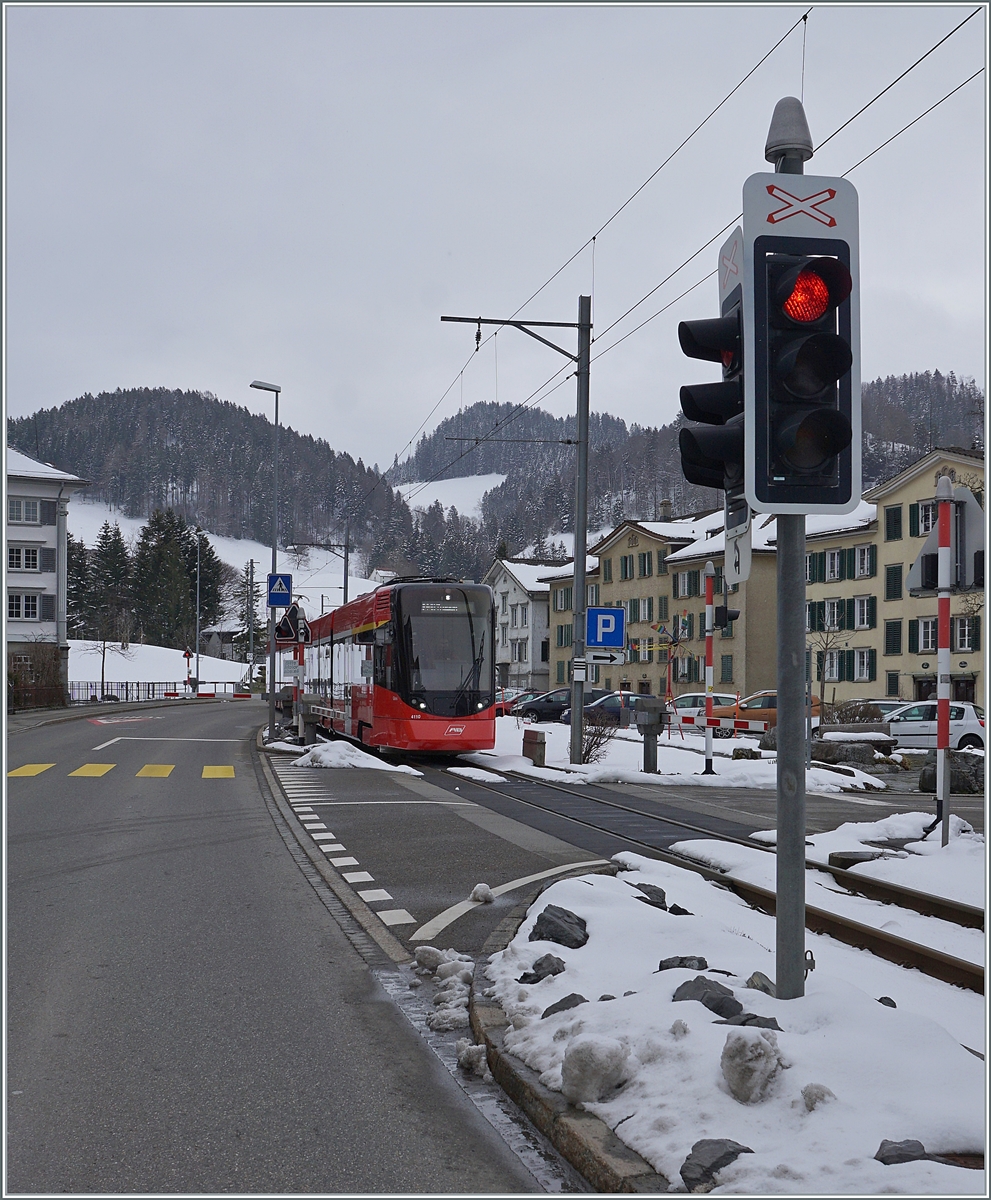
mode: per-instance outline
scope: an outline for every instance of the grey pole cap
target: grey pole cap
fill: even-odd
[[[767,161],[775,163],[783,157],[796,158],[804,162],[813,156],[813,145],[803,105],[799,99],[794,97],[785,97],[777,102],[772,117],[765,147],[765,157]]]

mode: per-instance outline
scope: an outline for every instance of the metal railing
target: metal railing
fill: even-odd
[[[198,694],[183,681],[175,682],[106,682],[101,690],[100,682],[75,681],[69,684],[70,703],[98,702],[102,700],[132,702],[191,697]],[[245,693],[246,689],[242,684],[230,682],[208,683],[200,683],[199,696],[231,697]]]

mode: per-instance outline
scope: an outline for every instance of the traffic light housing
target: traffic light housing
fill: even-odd
[[[731,623],[739,619],[741,615],[741,610],[734,609],[724,606],[714,606],[713,625],[715,629],[724,629]]]
[[[684,353],[690,357],[722,364],[722,381],[684,386],[679,390],[683,415],[696,424],[683,426],[679,434],[682,471],[688,481],[698,485],[742,493],[744,467],[743,288],[739,285],[723,300],[721,317],[679,323],[679,342]]]
[[[851,368],[853,364],[849,299],[853,288],[847,244],[832,240],[761,237],[755,244],[755,455],[755,487],[757,499],[779,511],[779,504],[837,505],[850,501],[852,490]]]

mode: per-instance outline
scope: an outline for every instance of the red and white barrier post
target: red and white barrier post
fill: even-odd
[[[704,567],[705,589],[705,625],[706,647],[705,653],[706,715],[707,721],[712,718],[713,698],[713,640],[714,618],[714,581],[715,571],[713,563],[710,559]],[[705,760],[704,775],[714,775],[713,762],[713,736],[712,727],[707,724],[705,731]]]
[[[937,819],[942,821],[941,845],[946,846],[949,840],[949,792],[950,772],[947,752],[949,748],[949,718],[951,661],[950,654],[951,524],[953,497],[952,484],[947,476],[942,476],[938,483],[936,494],[938,505],[938,564],[937,581],[938,603],[937,638],[937,753],[936,776]]]

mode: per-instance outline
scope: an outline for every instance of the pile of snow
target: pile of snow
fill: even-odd
[[[932,813],[908,812],[889,816],[874,822],[845,823],[833,830],[806,836],[808,861],[827,863],[830,852],[878,850],[877,842],[904,841],[902,852],[857,865],[851,869],[858,873],[977,907],[984,907],[987,872],[985,838],[964,820],[950,813],[950,844],[942,848],[940,826],[923,841],[922,834],[933,821]],[[776,841],[776,831],[770,830],[751,834],[753,839],[772,846]]]
[[[379,770],[422,777],[422,773],[404,764],[395,764],[389,763],[372,754],[360,749],[351,743],[342,740],[324,743],[309,748],[293,765],[297,767],[328,768],[350,768]]]
[[[440,985],[434,994],[433,1003],[437,1011],[426,1018],[428,1027],[436,1032],[446,1032],[456,1029],[469,1027],[468,1005],[471,985],[474,973],[474,962],[470,955],[458,952],[451,948],[443,951],[431,946],[422,945],[416,948],[414,973],[418,982],[430,977]]]
[[[487,995],[496,997],[511,1021],[504,1047],[537,1072],[542,1082],[596,1115],[680,1190],[682,1165],[701,1139],[734,1140],[744,1152],[717,1171],[716,1185],[724,1192],[752,1194],[984,1194],[984,1174],[924,1160],[887,1167],[874,1158],[882,1140],[919,1139],[929,1153],[981,1153],[984,1145],[984,1064],[961,1046],[983,1045],[984,999],[818,935],[807,936],[817,964],[801,999],[776,1000],[759,987],[758,972],[774,977],[775,921],[690,871],[631,854],[620,854],[620,876],[597,875],[557,882],[537,899],[509,947],[489,960]],[[529,938],[539,915],[552,902],[584,919],[589,940],[578,949]],[[528,985],[517,982],[549,950],[563,961],[566,969]],[[641,902],[635,884],[665,889],[668,909]],[[750,1020],[748,1025],[720,1023],[713,1003]],[[685,956],[705,960],[658,969],[659,961]],[[696,999],[673,999],[678,990],[707,995],[709,1006]],[[879,996],[893,998],[896,1008],[878,1002]],[[543,1015],[561,1000],[569,1007]]]
[[[504,777],[493,772],[473,767],[448,767],[448,772],[457,776],[480,782],[507,782]]]
[[[759,760],[732,760],[733,745],[741,744],[730,739],[719,739],[714,742],[715,775],[703,776],[704,758],[677,736],[659,738],[657,750],[658,775],[642,773],[643,741],[638,735],[622,730],[608,743],[602,761],[591,765],[570,765],[570,727],[558,722],[540,724],[540,730],[545,733],[546,768],[537,768],[520,755],[523,724],[511,716],[496,720],[496,745],[493,751],[482,751],[459,756],[464,760],[489,770],[514,772],[541,779],[561,781],[561,772],[568,772],[568,782],[609,783],[621,782],[659,785],[684,783],[685,776],[691,776],[693,785],[766,789],[774,790],[776,786],[776,760],[773,754]],[[807,771],[806,787],[808,792],[827,793],[884,790],[886,785],[875,776],[850,768],[840,774],[822,767],[813,767]]]

